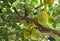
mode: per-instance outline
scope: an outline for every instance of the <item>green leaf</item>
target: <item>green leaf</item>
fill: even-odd
[[[2,8],[0,8],[0,13],[2,13]]]
[[[55,22],[60,22],[60,15],[58,15],[54,18]]]

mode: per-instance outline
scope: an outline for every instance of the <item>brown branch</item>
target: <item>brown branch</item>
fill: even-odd
[[[26,20],[31,21],[35,24],[40,31],[44,33],[51,33],[56,35],[60,37],[60,32],[56,30],[49,28],[47,28],[43,26],[34,20],[29,18],[26,18]],[[42,29],[42,30],[41,31],[41,29]]]
[[[13,8],[15,12],[18,16],[20,19],[21,17],[19,13],[18,13],[15,7],[13,7]]]
[[[47,28],[43,26],[34,20],[30,18],[26,17],[21,17],[17,11],[15,7],[14,10],[16,13],[20,18],[20,20],[24,20],[31,21],[35,24],[40,31],[46,33],[50,33],[51,31],[51,33],[56,35],[60,37],[60,32],[56,30],[49,28]]]
[[[28,12],[27,5],[26,1],[28,0],[24,0],[24,4],[25,2],[24,6],[25,16],[26,18],[28,14],[26,13]]]
[[[13,7],[14,10],[16,14],[19,18],[19,19],[23,20],[25,18],[21,16],[20,15],[18,11],[17,11],[15,7]]]

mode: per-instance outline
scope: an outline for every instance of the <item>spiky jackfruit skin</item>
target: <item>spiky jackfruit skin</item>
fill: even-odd
[[[52,6],[54,4],[54,0],[43,0],[42,4],[44,5],[49,4],[47,5]]]
[[[54,4],[54,0],[47,0],[47,4],[50,6],[52,6]]]
[[[36,29],[33,29],[31,35],[31,39],[36,40],[38,40],[40,36],[40,31]]]
[[[27,31],[25,31],[24,34],[24,38],[28,39],[30,37],[30,33]]]
[[[48,23],[48,16],[47,11],[44,10],[42,11],[35,16],[37,16],[37,20],[39,24],[43,25]]]

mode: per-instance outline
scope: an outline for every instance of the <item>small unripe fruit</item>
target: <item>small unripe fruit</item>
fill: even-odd
[[[36,29],[34,29],[33,31],[32,29],[31,38],[31,39],[36,40],[38,40],[40,36],[40,31]]]
[[[28,39],[30,37],[30,33],[27,31],[25,31],[24,34],[24,38]]]

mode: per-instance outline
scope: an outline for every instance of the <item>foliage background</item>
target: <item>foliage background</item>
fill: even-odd
[[[21,16],[25,16],[25,13],[27,13],[28,17],[33,18],[35,17],[35,13],[39,13],[45,7],[41,7],[37,9],[34,9],[37,5],[41,4],[40,0],[0,0],[0,41],[48,41],[48,40],[51,40],[51,41],[60,41],[60,38],[58,36],[56,36],[54,34],[51,34],[49,35],[49,34],[42,34],[42,35],[41,34],[39,40],[33,40],[34,39],[28,38],[28,39],[26,39],[23,37],[23,35],[25,31],[24,25],[23,24],[25,22],[20,20],[19,16],[16,14],[16,12],[14,11],[13,7],[15,7]],[[60,14],[59,14],[60,13],[60,1],[58,1],[58,4],[55,4],[55,6],[54,7],[49,7],[49,13],[55,18],[55,22],[53,22],[53,24],[49,24],[49,26],[46,26],[52,29],[54,29],[60,31],[60,19],[59,18],[60,18]],[[29,24],[33,23],[30,21],[30,23]],[[12,35],[14,39],[12,39]],[[24,2],[26,1],[26,4]],[[25,8],[25,6],[28,8]],[[26,5],[24,6],[24,4]],[[13,36],[16,35],[16,36]],[[26,12],[26,11],[28,11]],[[36,12],[36,11],[38,11]],[[47,7],[46,8],[47,8]],[[51,37],[50,36],[51,36]],[[14,37],[15,37],[15,38]],[[50,37],[50,38],[49,37]]]

